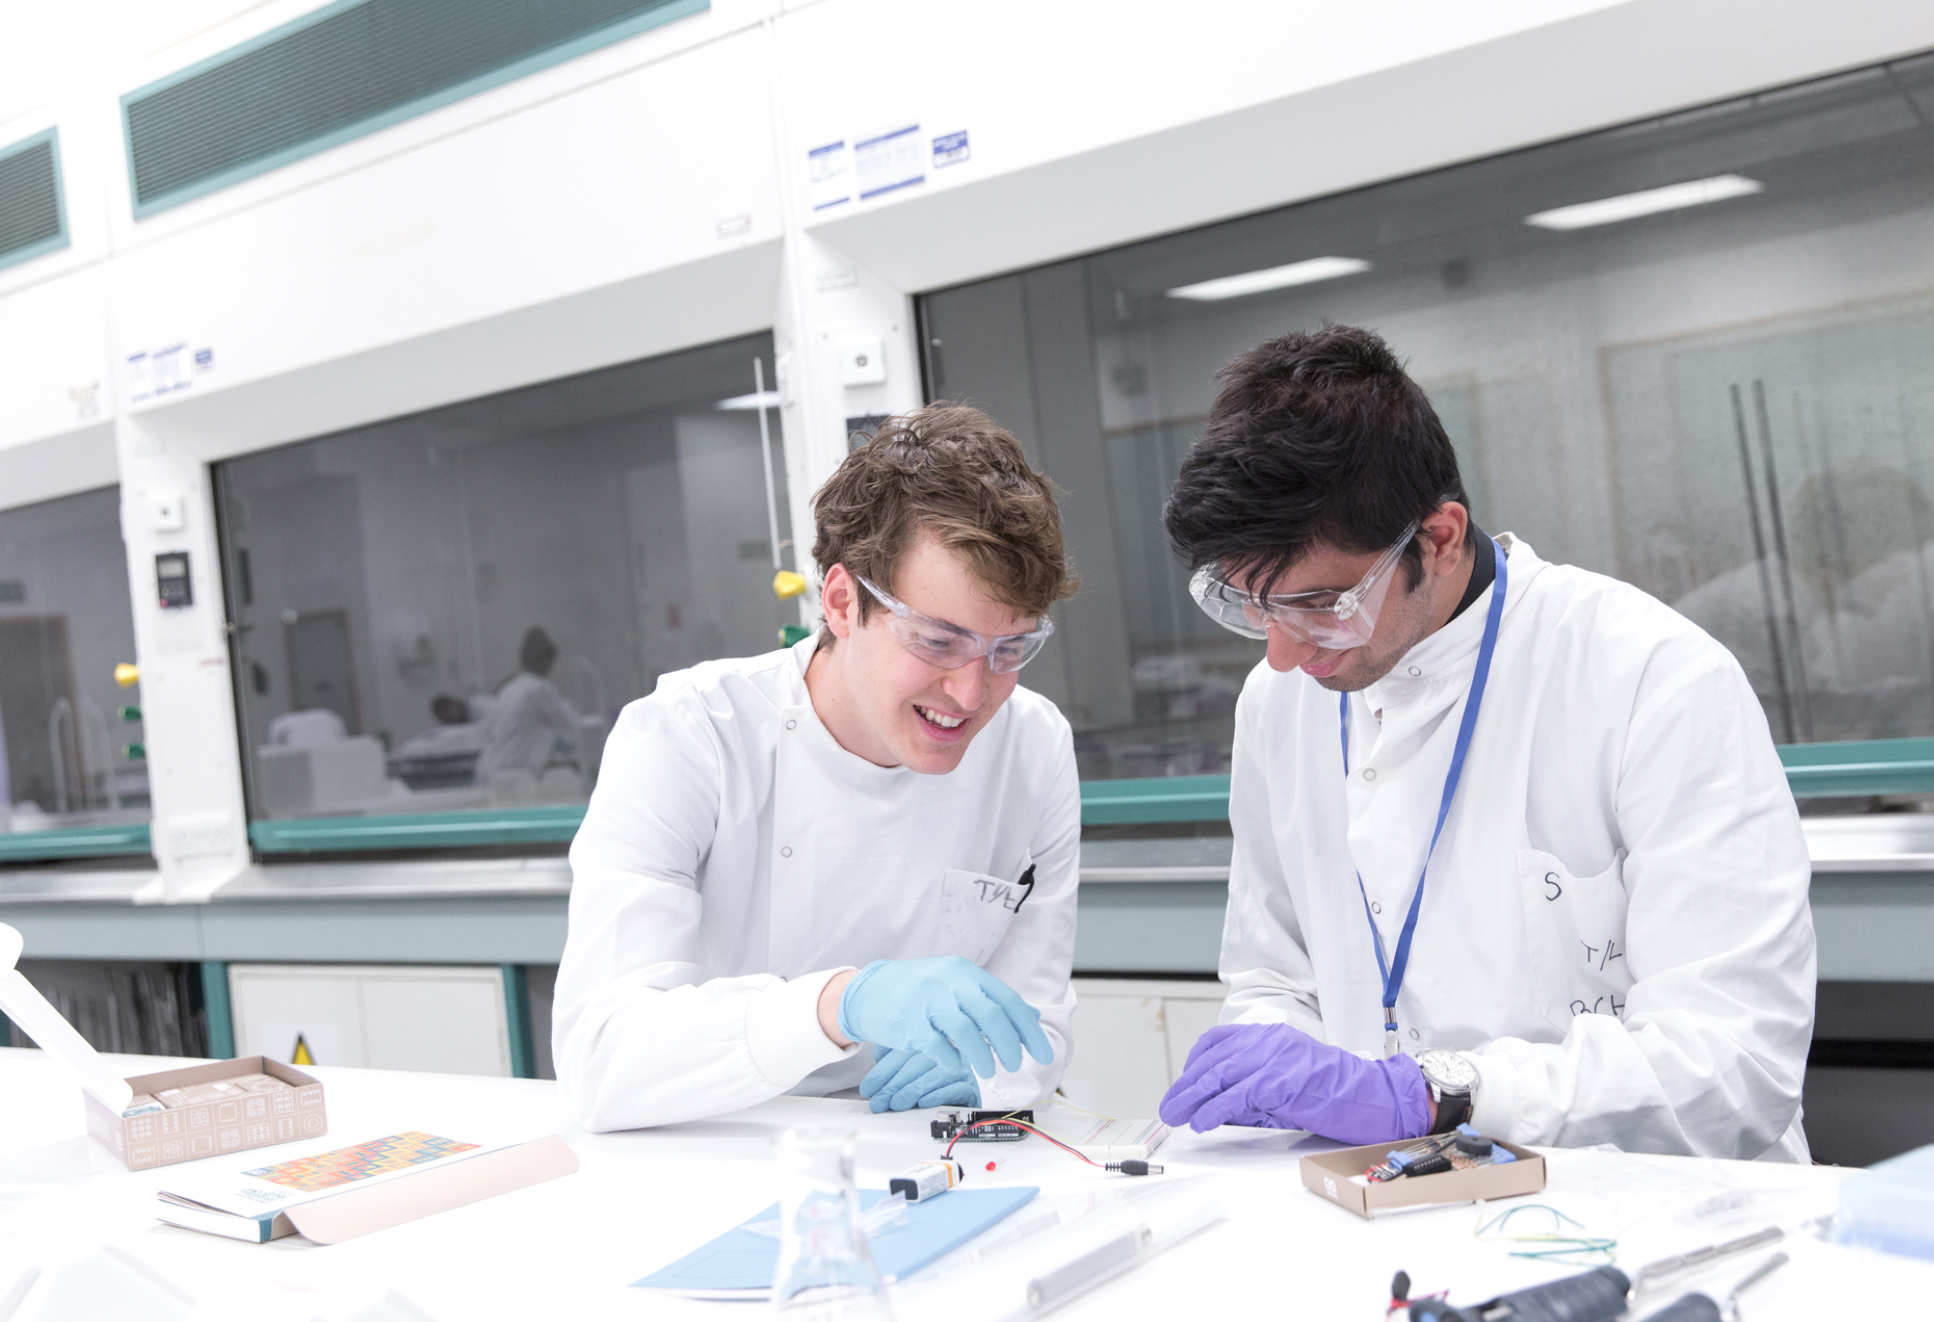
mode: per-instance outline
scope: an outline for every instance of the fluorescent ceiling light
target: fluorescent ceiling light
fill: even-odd
[[[1552,209],[1524,217],[1527,225],[1554,230],[1571,230],[1619,222],[1647,215],[1708,204],[1762,192],[1764,186],[1758,181],[1736,174],[1724,174]]]
[[[1326,280],[1358,273],[1370,269],[1370,262],[1350,257],[1325,256],[1271,268],[1206,281],[1167,290],[1167,297],[1201,301],[1215,301],[1240,297],[1256,293]]]
[[[749,410],[781,407],[781,394],[777,391],[762,391],[726,398],[717,402],[715,408],[721,410]]]

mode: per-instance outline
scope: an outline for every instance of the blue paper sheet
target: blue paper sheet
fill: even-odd
[[[887,1282],[902,1279],[977,1236],[1031,1200],[1038,1191],[1035,1187],[1007,1187],[987,1189],[961,1189],[907,1206],[904,1219],[869,1240],[875,1262]],[[779,1240],[749,1227],[778,1217],[776,1204],[677,1261],[633,1283],[635,1287],[689,1294],[769,1294],[777,1265]],[[862,1191],[861,1206],[867,1209],[889,1195],[879,1191]]]

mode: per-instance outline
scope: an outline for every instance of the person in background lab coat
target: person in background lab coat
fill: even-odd
[[[553,1016],[558,1080],[580,1122],[595,1130],[641,1127],[716,1115],[791,1091],[821,1095],[857,1086],[876,1111],[925,1105],[1026,1106],[1053,1089],[1068,1059],[1080,800],[1070,726],[1054,705],[1015,682],[1052,630],[1046,611],[1071,590],[1057,512],[1047,481],[1031,469],[1014,439],[976,409],[938,404],[885,424],[814,497],[823,630],[789,649],[672,672],[620,715],[571,858],[574,880]]]
[[[1230,792],[1234,850],[1220,969],[1231,994],[1160,1107],[1169,1124],[1298,1127],[1353,1144],[1402,1139],[1470,1123],[1497,1139],[1739,1158],[1809,1159],[1798,1106],[1814,1011],[1815,947],[1808,903],[1810,864],[1798,817],[1760,706],[1733,656],[1688,620],[1626,583],[1542,559],[1525,542],[1475,528],[1450,444],[1427,398],[1373,333],[1340,326],[1271,340],[1227,368],[1203,438],[1187,458],[1164,515],[1172,543],[1196,574],[1191,589],[1213,618],[1268,644],[1239,701]]]
[[[484,744],[476,769],[476,782],[487,785],[492,778],[510,770],[541,774],[559,744],[573,747],[580,734],[579,716],[548,676],[558,657],[558,649],[545,630],[531,626],[521,640],[519,654],[520,670],[500,687],[482,723]]]

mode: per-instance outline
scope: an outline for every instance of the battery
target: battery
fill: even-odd
[[[946,1192],[956,1186],[964,1177],[964,1171],[959,1163],[942,1160],[931,1160],[918,1163],[888,1180],[888,1195],[903,1195],[908,1202],[922,1201]]]

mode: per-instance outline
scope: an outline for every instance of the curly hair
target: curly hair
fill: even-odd
[[[1059,512],[1048,480],[1029,464],[1017,440],[980,410],[963,404],[940,402],[885,420],[869,438],[849,454],[814,497],[814,556],[822,579],[835,563],[891,591],[898,562],[919,535],[931,535],[943,546],[965,558],[975,578],[995,600],[1023,615],[1044,615],[1054,602],[1072,595],[1076,582],[1064,548]],[[859,594],[862,620],[878,605],[868,593]],[[822,646],[832,639],[822,628]]]

